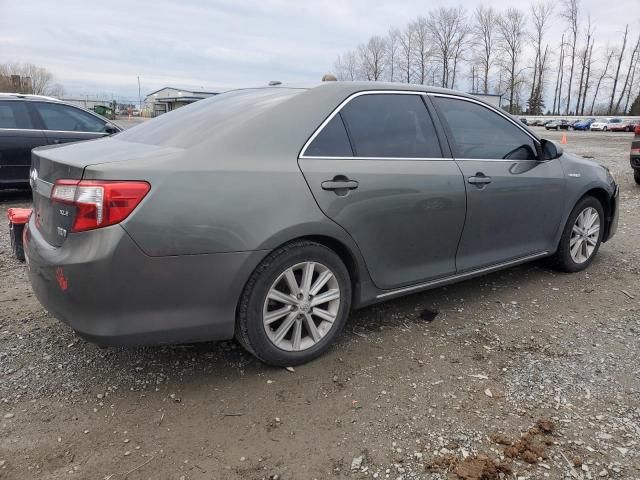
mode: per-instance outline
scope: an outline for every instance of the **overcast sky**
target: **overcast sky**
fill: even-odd
[[[133,98],[137,97],[137,75],[141,80],[143,95],[164,86],[211,89],[264,84],[270,80],[290,82],[314,82],[331,69],[337,55],[376,34],[383,34],[392,26],[402,27],[409,21],[435,7],[464,6],[471,10],[481,3],[473,0],[442,1],[406,0],[186,0],[167,2],[156,0],[0,0],[0,62],[31,62],[49,69],[70,95],[112,94]],[[599,43],[604,46],[607,40],[619,43],[626,22],[630,22],[635,34],[640,28],[640,0],[581,0],[583,20],[589,13],[596,24]],[[494,0],[485,2],[500,10],[514,5],[513,0]],[[564,26],[558,17],[550,33],[550,38],[558,38]],[[529,1],[517,2],[520,8],[529,8]]]

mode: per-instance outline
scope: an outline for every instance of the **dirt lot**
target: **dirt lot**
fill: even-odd
[[[630,135],[570,132],[567,149],[610,166],[622,189],[619,234],[603,247],[589,271],[572,275],[555,273],[540,262],[374,306],[353,314],[338,344],[325,357],[292,371],[264,367],[232,342],[146,349],[100,349],[82,340],[43,310],[31,293],[24,266],[10,257],[6,227],[0,233],[0,479],[237,479],[412,478],[443,479],[640,478],[640,212],[640,189],[633,181],[628,163]],[[4,193],[1,209],[28,204],[28,194]],[[426,308],[440,312],[431,322],[423,312]]]

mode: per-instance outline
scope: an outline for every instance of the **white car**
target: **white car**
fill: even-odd
[[[597,120],[591,124],[590,129],[592,131],[607,131],[608,127],[609,119],[603,120],[604,119],[599,119]]]

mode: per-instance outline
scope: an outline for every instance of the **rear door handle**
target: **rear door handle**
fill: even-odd
[[[331,181],[324,181],[320,184],[323,190],[336,190],[345,189],[352,190],[358,188],[359,184],[356,180],[345,180],[339,181],[333,180]]]
[[[476,185],[484,185],[488,184],[492,182],[492,178],[480,173],[477,173],[476,176],[473,176],[468,179],[468,183]]]

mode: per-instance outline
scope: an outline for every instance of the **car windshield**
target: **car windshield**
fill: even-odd
[[[208,138],[218,130],[224,124],[234,121],[241,121],[245,118],[250,118],[304,91],[304,89],[282,88],[260,88],[230,91],[175,110],[119,134],[118,139],[123,141],[181,148],[185,148],[199,143]]]
[[[609,123],[622,123],[622,120],[620,119],[611,119]]]

